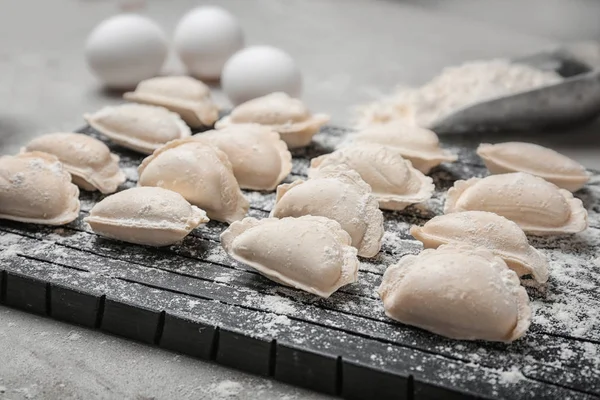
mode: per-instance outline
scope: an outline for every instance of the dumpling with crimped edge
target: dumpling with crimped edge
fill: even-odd
[[[119,157],[111,152],[105,144],[91,136],[75,133],[53,133],[38,137],[29,142],[21,151],[24,152],[39,151],[54,155],[60,160],[65,170],[71,174],[73,183],[85,190],[93,191],[98,190],[104,194],[114,193],[120,185],[125,182],[126,177],[119,167]]]
[[[180,241],[199,225],[209,221],[204,211],[190,204],[178,193],[158,187],[135,187],[112,195],[105,198],[94,206],[85,220],[91,227],[93,231],[102,236],[131,243],[152,246],[164,246],[173,244]]]
[[[477,148],[477,153],[483,160],[489,171],[493,174],[498,174],[514,172],[523,172],[538,176],[564,189],[574,192],[582,188],[590,180],[590,175],[582,165],[571,159],[551,149],[531,143],[519,142],[507,142],[496,144],[482,144]]]
[[[226,154],[214,146],[197,141],[193,137],[170,142],[156,151],[144,160],[138,169],[139,177],[139,186],[156,186],[171,190],[181,194],[188,202],[205,210],[210,219],[229,223],[244,218],[250,205],[243,195],[233,173],[233,169]]]
[[[194,135],[193,139],[214,145],[227,154],[228,158],[232,165],[234,174],[241,188],[255,190],[272,191],[290,172],[292,168],[292,157],[285,144],[278,133],[267,127],[256,124],[242,124],[231,126],[217,131],[213,130]]]
[[[327,298],[342,286],[356,282],[359,263],[356,249],[351,246],[351,237],[337,222],[327,218],[316,216],[304,216],[297,218],[290,217],[281,219],[272,218],[262,219],[248,218],[234,223],[221,234],[221,243],[226,252],[233,258],[256,269],[260,273],[276,282]]]
[[[180,115],[183,120],[190,126],[195,128],[203,126],[212,126],[218,118],[218,108],[211,99],[210,91],[209,87],[202,82],[189,76],[166,76],[160,77],[150,78],[139,83],[134,92],[128,92],[123,95],[125,99],[133,102],[160,106],[164,107]]]
[[[405,255],[398,263],[389,267],[386,271],[378,291],[383,302],[386,315],[405,324],[415,326],[449,338],[464,340],[480,340],[504,342],[511,342],[523,336],[531,324],[531,311],[526,290],[522,287],[516,273],[508,268],[504,261],[485,248],[463,245],[450,244],[441,246],[437,249],[426,249],[418,255]]]
[[[312,159],[308,173],[310,177],[314,176],[317,170],[332,165],[345,165],[359,173],[362,179],[371,186],[373,195],[378,199],[380,209],[393,210],[401,210],[412,204],[423,202],[431,198],[435,188],[432,179],[424,175],[413,167],[410,161],[404,159],[399,151],[391,147],[374,144],[357,143]]]
[[[84,117],[91,127],[109,138],[115,143],[143,154],[150,154],[155,150],[170,141],[191,136],[191,130],[178,115],[162,107],[139,104],[121,104],[123,105],[105,107],[93,114],[85,114]]]
[[[329,121],[330,117],[325,114],[312,114],[301,100],[292,97],[282,92],[276,92],[265,96],[253,99],[241,104],[232,110],[231,114],[218,121],[215,126],[218,130],[233,124],[255,123],[267,126],[280,133],[282,139],[290,149],[307,146],[312,141],[312,137],[319,131],[320,127]]]
[[[448,151],[440,148],[438,136],[431,130],[412,125],[409,125],[401,121],[394,121],[383,124],[373,125],[349,136],[347,143],[375,143],[396,148],[404,158],[410,160],[413,166],[420,171],[425,174],[429,173],[432,168],[444,162],[456,162],[457,156]]]
[[[71,176],[64,168],[57,157],[43,152],[28,152],[13,156],[0,156],[0,219],[5,219],[22,222],[50,225],[62,225],[71,222],[77,218],[80,210],[79,193],[78,187],[72,183]]]
[[[423,243],[425,248],[436,248],[443,244],[454,243],[463,243],[479,247],[484,247],[503,259],[509,267],[519,276],[532,275],[535,280],[544,284],[548,279],[548,261],[543,254],[530,245],[525,234],[516,223],[494,213],[482,211],[466,211],[437,216],[427,222],[421,227],[413,225],[410,230],[411,235]]]
[[[351,237],[353,246],[358,249],[358,255],[364,257],[374,257],[379,252],[384,231],[382,212],[378,209],[378,201],[371,193],[371,187],[365,183],[355,171],[344,169],[338,166],[330,166],[317,171],[315,175],[307,181],[297,180],[290,184],[282,184],[277,189],[276,203],[271,213],[271,217],[281,218],[286,217],[298,217],[306,215],[323,216],[337,221]]]
[[[477,210],[493,212],[514,221],[526,233],[540,236],[549,235],[556,235],[581,232],[587,228],[588,224],[587,212],[579,199],[573,197],[572,193],[540,178],[529,174],[519,172],[456,181],[453,187],[449,189],[444,209],[445,214],[456,212]]]

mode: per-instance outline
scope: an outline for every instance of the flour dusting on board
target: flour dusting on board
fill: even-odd
[[[224,380],[210,386],[209,391],[214,397],[212,398],[219,399],[224,399],[228,398],[237,397],[244,389],[243,385],[237,382],[229,380]]]
[[[10,258],[16,256],[18,252],[19,248],[18,243],[21,238],[21,236],[8,233],[0,237],[0,258]]]
[[[292,314],[296,312],[296,306],[294,302],[285,297],[267,295],[262,297],[262,303],[265,308],[270,311],[277,314]]]
[[[262,327],[265,331],[265,333],[276,337],[279,332],[279,327],[284,326],[290,326],[290,319],[283,315],[270,314],[271,320],[263,324]]]
[[[559,82],[563,79],[554,72],[542,71],[526,65],[512,63],[507,60],[497,59],[489,61],[472,61],[459,66],[445,68],[442,73],[420,88],[401,88],[391,96],[359,108],[357,127],[361,128],[374,124],[388,122],[394,120],[403,120],[409,123],[425,127],[430,127],[439,119],[443,118],[463,107],[479,102]]]
[[[503,383],[515,383],[523,379],[525,379],[524,375],[521,373],[517,367],[514,367],[507,371],[502,371],[500,374],[500,382]]]
[[[137,182],[138,178],[138,171],[136,166],[132,166],[128,167],[122,168],[122,170],[126,177],[128,181]]]

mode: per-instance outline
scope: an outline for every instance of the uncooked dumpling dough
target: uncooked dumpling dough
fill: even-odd
[[[489,171],[493,174],[499,174],[513,172],[525,172],[542,178],[564,189],[574,192],[582,188],[589,181],[590,176],[582,165],[571,159],[551,149],[531,143],[517,142],[507,142],[496,144],[482,144],[477,148],[477,153],[483,160]]]
[[[290,149],[307,146],[312,141],[312,137],[319,131],[320,127],[329,121],[330,117],[325,114],[312,114],[301,100],[293,98],[282,92],[276,92],[268,95],[250,100],[234,108],[230,115],[223,118],[215,124],[216,129],[220,129],[233,124],[255,123],[267,126],[280,133],[282,139]]]
[[[493,212],[503,216],[517,223],[521,229],[527,233],[535,235],[553,235],[582,232],[588,227],[587,213],[581,201],[573,196],[569,191],[561,189],[539,177],[524,173],[507,173],[509,174],[494,175],[483,178],[474,178],[456,181],[453,187],[449,190],[444,209],[445,213],[476,210]]]
[[[280,135],[268,127],[255,124],[241,124],[231,126],[217,131],[213,130],[198,134],[192,137],[197,140],[214,145],[227,154],[228,158],[232,165],[234,174],[241,188],[255,190],[274,190],[279,183],[289,174],[292,168],[292,158],[285,143],[280,139]]]
[[[357,257],[357,250],[351,246],[351,238],[336,221],[327,218],[315,216],[304,216],[299,218],[269,218],[260,220],[249,218],[233,223],[221,236],[221,243],[226,252],[235,259],[252,267],[273,281],[324,297],[328,297],[342,286],[356,281],[359,263]]]
[[[119,157],[111,153],[108,147],[100,141],[87,135],[74,133],[54,133],[41,136],[32,140],[23,148],[21,152],[39,151],[54,155],[59,159],[66,171],[71,174],[73,183],[85,190],[98,190],[104,194],[114,193],[121,184],[125,182],[126,177],[119,167]]]
[[[138,169],[139,177],[139,186],[156,186],[171,190],[181,194],[188,202],[205,210],[209,218],[228,223],[244,218],[249,208],[249,203],[244,197],[234,176],[232,167],[225,153],[213,146],[197,141],[192,138],[188,138],[170,142],[145,159]]]
[[[313,158],[310,165],[309,177],[313,177],[317,170],[329,166],[345,166],[358,172],[362,179],[371,186],[373,195],[378,199],[380,208],[390,210],[401,210],[410,205],[428,200],[432,195],[435,188],[432,179],[424,175],[413,167],[410,161],[404,159],[399,151],[391,147],[374,144],[357,143],[328,154]]]
[[[132,243],[153,246],[163,246],[172,244],[181,240],[195,228],[201,224],[209,221],[204,211],[190,204],[179,194],[169,190],[156,187],[135,187],[107,197],[94,206],[85,220],[91,227],[93,231],[103,236]]]
[[[40,152],[30,152],[12,156],[6,156],[0,157],[0,219],[5,219],[23,222],[51,225],[60,225],[69,223],[77,218],[80,210],[79,189],[71,181],[71,176],[55,156]]]
[[[212,126],[218,118],[218,107],[213,103],[208,86],[202,82],[191,77],[185,76],[167,76],[151,78],[143,81],[138,84],[135,91],[125,93],[123,98],[134,102],[160,106],[164,107],[180,115],[183,120],[191,127]]]
[[[412,125],[399,121],[394,121],[383,124],[373,125],[349,136],[349,143],[375,143],[393,147],[398,150],[404,158],[410,160],[413,166],[426,175],[432,168],[443,162],[453,162],[457,160],[457,156],[446,150],[440,148],[438,136],[431,130]]]
[[[276,203],[271,213],[272,217],[280,218],[287,217],[299,217],[305,215],[323,216],[339,222],[344,230],[349,233],[352,239],[352,245],[358,249],[358,255],[364,257],[373,257],[379,252],[384,231],[382,213],[379,209],[377,199],[372,195],[370,186],[364,182],[356,172],[351,170],[345,171],[339,167],[327,167],[317,171],[313,177],[307,181],[297,180],[290,184],[282,184],[277,189]]]
[[[106,107],[93,114],[85,114],[84,117],[91,127],[103,134],[116,143],[122,146],[139,152],[143,154],[150,154],[155,150],[170,141],[191,136],[191,130],[178,115],[162,107],[139,104],[122,104],[124,105]]]
[[[425,250],[418,255],[407,255],[386,270],[379,291],[387,315],[391,318],[406,324],[415,326],[453,339],[510,342],[523,336],[529,327],[531,320],[531,310],[529,306],[529,299],[515,272],[509,269],[502,259],[486,249],[452,244]]]
[[[509,267],[516,272],[518,276],[527,275],[532,275],[534,279],[541,283],[545,283],[548,279],[548,263],[545,256],[529,244],[525,234],[516,223],[494,213],[482,211],[466,211],[437,216],[430,220],[422,227],[412,226],[409,233],[422,242],[426,248],[436,248],[442,244],[453,243],[463,243],[472,245],[476,247],[484,247],[503,259]]]

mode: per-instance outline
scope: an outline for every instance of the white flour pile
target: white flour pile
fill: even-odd
[[[563,79],[557,73],[539,70],[523,64],[514,64],[507,60],[499,59],[488,61],[472,61],[459,66],[445,68],[441,73],[426,84],[418,88],[400,88],[394,95],[358,108],[359,113],[357,121],[358,128],[363,128],[369,125],[400,119],[410,123],[425,127],[431,127],[434,122],[463,107],[482,101],[559,82]]]

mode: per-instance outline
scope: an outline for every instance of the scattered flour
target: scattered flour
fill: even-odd
[[[573,235],[565,239],[574,244],[580,239],[585,240],[584,244],[571,249],[569,244],[557,249],[540,249],[548,257],[550,273],[550,279],[544,288],[529,290],[531,305],[533,312],[533,326],[546,332],[555,333],[596,340],[600,339],[600,304],[596,294],[599,278],[594,268],[590,268],[593,261],[595,247],[586,246],[585,242],[594,243],[600,235],[600,230],[589,228],[585,236]],[[556,238],[553,242],[559,242]]]
[[[274,205],[275,201],[275,193],[267,193],[256,191],[243,190],[244,197],[249,201],[251,207],[260,210],[267,212],[271,211]]]
[[[5,258],[10,258],[14,257],[18,255],[19,247],[20,246],[16,244],[12,244],[7,247],[3,249],[0,248],[0,259]]]
[[[21,239],[22,238],[20,235],[16,235],[11,233],[6,233],[2,235],[0,235],[0,250],[11,245],[18,243]]]
[[[283,315],[269,314],[270,321],[263,323],[262,326],[266,334],[271,335],[275,337],[279,332],[279,326],[289,326],[291,322],[289,318]]]
[[[510,370],[501,372],[500,374],[499,383],[504,383],[504,384],[508,383],[513,384],[525,379],[524,375],[521,373],[517,367],[512,367]]]
[[[569,360],[574,356],[577,354],[574,351],[567,347],[563,347],[561,351],[560,357],[565,360]]]
[[[74,341],[81,339],[82,335],[74,331],[70,331],[67,336],[66,338],[69,340]]]
[[[122,168],[122,170],[125,175],[127,180],[134,182],[137,182],[138,178],[138,174],[137,167],[135,166],[129,166],[131,167],[126,167]]]
[[[221,275],[214,278],[215,283],[216,282],[223,283],[229,283],[233,281],[234,279],[235,278],[231,275]]]
[[[287,315],[292,314],[296,312],[296,306],[294,302],[284,297],[270,295],[262,296],[262,305],[268,310],[274,313],[279,314],[283,314]]]
[[[229,380],[225,380],[215,384],[211,385],[209,392],[214,396],[213,399],[224,399],[229,397],[233,397],[239,395],[243,391],[244,387],[240,383]]]
[[[400,88],[394,95],[359,108],[359,114],[357,124],[359,129],[375,123],[382,123],[399,119],[424,127],[430,127],[439,119],[444,117],[459,109],[474,103],[559,82],[562,78],[556,73],[543,71],[521,64],[515,64],[503,59],[497,59],[488,61],[472,61],[459,66],[445,68],[441,73],[426,84],[418,88]]]

